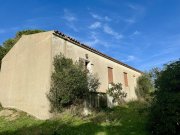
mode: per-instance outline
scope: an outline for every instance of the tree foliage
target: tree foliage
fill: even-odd
[[[61,111],[63,107],[67,107],[73,104],[79,103],[83,103],[82,102],[88,94],[89,92],[89,88],[91,88],[95,92],[99,85],[99,80],[96,78],[91,76],[91,78],[92,79],[88,79],[87,71],[83,68],[82,64],[77,63],[73,63],[72,59],[66,58],[62,55],[56,55],[54,59],[54,71],[52,74],[52,82],[50,92],[48,93],[48,97],[50,101],[52,111]],[[89,80],[90,80],[92,80],[90,82],[92,83],[89,83]],[[93,81],[92,81],[93,78],[95,80]]]
[[[115,84],[115,83],[110,84],[113,86],[107,90],[107,94],[109,94],[109,96],[113,97],[113,102],[115,103],[116,101],[119,105],[120,104],[123,102],[123,97],[124,99],[127,95],[127,93],[123,92],[122,89],[122,84],[120,83]]]
[[[0,60],[2,60],[2,59],[6,53],[5,49],[1,46],[0,47]]]
[[[135,90],[136,94],[138,97],[138,98],[143,99],[147,99],[150,95],[151,91],[152,93],[154,89],[153,84],[153,82],[150,74],[149,73],[145,73],[141,75],[137,80],[137,85]]]
[[[163,70],[159,72],[159,73],[156,80],[155,81],[155,88],[156,86],[155,96],[152,104],[151,111],[150,119],[151,125],[150,123],[150,128],[153,133],[153,134],[160,135],[176,135],[180,134],[180,60],[179,60],[166,65],[165,65]]]
[[[100,83],[98,78],[97,75],[91,74],[93,73],[88,73],[87,80],[88,78],[88,88],[90,92],[96,92],[96,91],[99,87]]]

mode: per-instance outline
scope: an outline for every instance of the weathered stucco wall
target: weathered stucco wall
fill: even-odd
[[[113,69],[113,77],[114,83],[122,83],[123,89],[127,94],[127,96],[126,100],[132,100],[137,98],[136,93],[135,95],[136,79],[142,74],[138,72],[121,65],[114,62],[108,59],[89,51],[72,43],[65,40],[54,35],[53,37],[52,54],[54,56],[60,53],[60,52],[66,56],[67,57],[71,58],[75,61],[79,61],[79,58],[83,58],[86,59],[85,55],[88,54],[88,60],[93,64],[92,67],[93,73],[97,74],[99,78],[101,83],[100,87],[98,91],[106,93],[106,91],[108,88],[108,67],[114,68]],[[128,76],[128,86],[127,88],[124,84],[124,72],[126,72]]]
[[[19,109],[27,112],[41,119],[45,119],[50,117],[49,108],[49,103],[46,97],[46,93],[50,90],[50,80],[52,64],[51,62],[52,58],[51,56],[51,52],[52,32],[45,32],[43,33],[35,34],[23,36],[3,59],[2,62],[2,66],[0,74],[0,101],[4,107],[11,107]]]

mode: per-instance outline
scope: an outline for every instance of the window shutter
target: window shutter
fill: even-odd
[[[124,72],[124,81],[126,88],[128,85],[128,79],[127,74],[128,73]]]
[[[113,69],[110,67],[108,67],[108,81],[109,85],[111,83],[113,83]]]

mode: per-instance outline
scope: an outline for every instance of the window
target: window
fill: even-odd
[[[88,69],[88,65],[90,61],[87,60],[82,58],[79,58],[79,63],[83,65],[81,66],[85,67],[83,68],[89,72]]]
[[[109,84],[113,83],[113,68],[109,67],[108,68],[108,82]]]
[[[85,61],[85,69],[88,70],[88,67],[89,61]]]
[[[128,79],[127,74],[128,73],[124,72],[124,81],[126,88],[128,85]]]

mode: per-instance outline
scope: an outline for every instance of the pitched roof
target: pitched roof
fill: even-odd
[[[140,73],[144,73],[143,72],[126,64],[111,57],[106,55],[107,54],[104,54],[97,50],[91,47],[89,47],[89,46],[82,43],[81,43],[75,39],[68,36],[63,33],[58,31],[54,31],[54,32],[53,34],[61,38],[63,38],[63,39],[68,41],[78,46],[90,51],[94,53],[110,60],[124,66]]]

